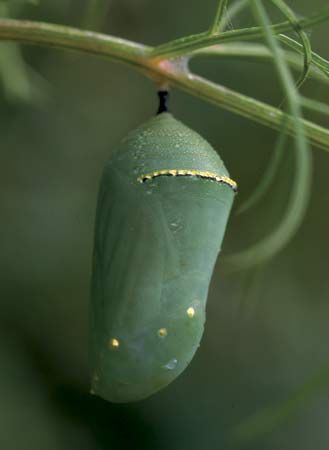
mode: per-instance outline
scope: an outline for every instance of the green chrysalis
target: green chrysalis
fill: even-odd
[[[229,176],[218,154],[202,137],[177,120],[169,112],[163,112],[128,134],[118,147],[105,167],[99,193],[96,220],[92,283],[91,324],[92,393],[113,402],[128,402],[144,399],[169,384],[187,367],[198,347],[203,333],[207,293],[214,265],[220,249],[236,186]]]

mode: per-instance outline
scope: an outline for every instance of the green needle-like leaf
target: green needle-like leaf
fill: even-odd
[[[304,97],[301,98],[301,103],[304,108],[321,114],[325,115],[329,117],[329,106],[326,104],[322,102]]]
[[[218,6],[215,17],[214,21],[211,28],[210,29],[210,33],[211,35],[216,34],[220,31],[225,11],[227,7],[228,0],[219,0]]]
[[[299,29],[298,25],[298,21],[294,13],[283,0],[271,0],[272,2],[281,12],[288,20],[292,25],[297,35],[300,37],[302,44],[304,55],[304,69],[301,75],[296,84],[298,89],[306,80],[309,74],[311,66],[312,60],[312,50],[310,41],[305,31]]]
[[[272,62],[273,56],[269,48],[262,44],[242,42],[243,43],[233,43],[219,44],[194,51],[191,55],[191,58],[202,57],[217,56],[221,59],[244,60],[254,62]],[[310,67],[309,76],[325,83],[329,83],[329,78],[328,73],[316,63],[316,57],[321,58],[324,62],[325,60],[312,51],[312,63]],[[291,51],[283,51],[285,59],[291,68],[299,71],[303,70],[303,63],[300,58],[299,55]],[[303,54],[303,47],[297,41],[291,40],[298,45],[298,49],[295,48],[296,51]],[[288,37],[280,34],[277,39],[281,40],[281,36]]]
[[[248,418],[234,429],[232,433],[232,441],[236,443],[245,443],[258,438],[262,435],[273,431],[284,423],[293,419],[297,416],[302,413],[305,408],[322,392],[328,388],[329,384],[329,365],[327,362],[317,373],[303,384],[285,400],[282,401],[276,405],[265,408],[256,413]]]
[[[237,210],[237,214],[245,213],[256,204],[265,196],[273,182],[278,171],[278,169],[284,155],[286,141],[287,141],[286,125],[283,123],[282,131],[279,136],[279,138],[269,163],[255,189],[250,196]]]
[[[35,74],[25,62],[20,48],[17,44],[11,43],[0,43],[0,80],[6,97],[8,101],[17,102],[17,101],[35,103],[44,101],[46,97],[46,93],[43,87],[45,86],[38,84],[42,77],[36,77]],[[21,7],[25,2],[20,2],[16,4],[0,3],[0,17],[10,17],[13,6],[17,5]]]
[[[304,217],[308,202],[311,186],[311,171],[312,161],[302,122],[301,111],[301,107],[299,95],[280,48],[274,36],[267,13],[263,6],[261,0],[251,0],[255,15],[262,27],[266,42],[273,54],[274,58],[274,65],[276,70],[283,90],[287,100],[287,106],[289,113],[293,116],[294,120],[293,125],[295,129],[295,155],[296,165],[295,174],[292,180],[292,190],[286,212],[281,222],[273,232],[263,239],[259,241],[251,247],[237,254],[228,257],[227,261],[233,269],[245,269],[254,266],[260,265],[272,258],[290,241],[298,229]]]
[[[328,77],[329,77],[329,61],[314,52],[312,52],[312,63]],[[299,43],[297,42],[293,39],[283,34],[279,34],[278,37],[279,40],[294,50],[300,53],[303,53],[303,46]]]
[[[260,39],[262,36],[262,27],[250,27],[248,28],[238,29],[224,32],[217,35],[210,35],[209,32],[201,33],[177,39],[166,43],[156,47],[152,50],[151,55],[152,57],[171,58],[190,53],[195,50],[220,43],[229,42],[240,40],[251,40]],[[283,22],[270,27],[273,34],[279,34],[287,31],[291,31],[297,27],[300,29],[307,29],[325,21],[329,19],[329,7],[310,17],[298,20],[294,27],[292,25],[290,21]]]
[[[237,16],[240,13],[248,6],[249,0],[238,0],[233,3],[230,6],[227,10],[227,12],[224,16],[221,22],[220,26],[219,31],[224,31],[227,27],[233,18]]]

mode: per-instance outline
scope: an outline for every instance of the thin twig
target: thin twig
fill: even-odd
[[[160,45],[155,48],[151,54],[155,57],[170,58],[188,54],[195,50],[209,46],[226,42],[249,40],[255,40],[259,39],[263,36],[261,27],[249,27],[247,28],[239,29],[228,31],[214,35],[210,35],[209,33],[201,33],[194,35],[177,39]],[[295,29],[297,26],[299,30],[310,28],[329,19],[329,8],[326,8],[322,11],[312,16],[298,20],[295,24]],[[271,30],[273,34],[277,34],[292,30],[292,25],[288,20],[271,26]]]
[[[38,22],[0,19],[0,40],[8,40],[60,48],[72,49],[107,57],[119,62],[123,62],[136,68],[151,77],[168,81],[174,86],[202,99],[215,104],[257,122],[275,129],[280,129],[283,113],[278,109],[271,106],[200,77],[192,74],[186,69],[182,69],[178,62],[164,59],[151,59],[150,54],[152,48],[126,40],[111,36],[59,25]],[[314,145],[329,151],[329,130],[308,121],[303,121],[307,136]],[[287,118],[288,132],[293,133],[292,118]]]
[[[227,7],[228,0],[219,0],[219,1],[214,21],[211,28],[210,29],[210,34],[215,34],[219,32],[221,28],[221,26],[223,19],[224,14]]]

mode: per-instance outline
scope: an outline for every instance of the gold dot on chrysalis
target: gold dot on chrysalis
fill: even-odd
[[[186,312],[187,312],[187,314],[189,318],[193,318],[195,314],[195,309],[193,307],[189,307]]]
[[[120,345],[120,343],[118,339],[113,338],[111,339],[110,340],[108,344],[109,348],[118,348]]]
[[[168,333],[166,328],[160,328],[158,331],[158,336],[162,338],[167,336]]]

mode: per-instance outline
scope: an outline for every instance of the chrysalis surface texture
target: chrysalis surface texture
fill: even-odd
[[[206,300],[213,268],[220,249],[234,194],[235,185],[216,151],[199,135],[174,118],[170,113],[162,113],[129,133],[113,153],[104,170],[99,192],[96,219],[92,282],[91,333],[92,393],[113,402],[130,402],[146,398],[170,383],[186,368],[198,348],[204,329]]]

